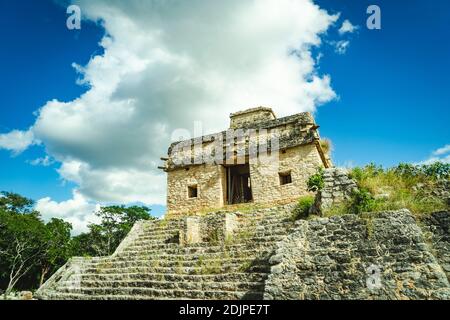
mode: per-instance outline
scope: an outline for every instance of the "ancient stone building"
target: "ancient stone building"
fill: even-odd
[[[257,108],[232,114],[229,131],[172,144],[163,168],[168,174],[168,214],[163,219],[137,222],[112,255],[103,257],[73,257],[46,281],[36,293],[37,299],[81,300],[212,299],[450,299],[450,212],[439,212],[419,217],[406,210],[353,215],[349,214],[293,221],[297,198],[306,192],[306,179],[320,167],[329,167],[330,163],[319,143],[318,127],[309,112],[277,119],[270,108]],[[341,201],[357,186],[343,170],[332,168],[324,171],[324,187],[317,195],[315,207],[321,210]],[[231,207],[202,215],[189,215],[183,213],[198,213],[201,208],[215,208],[242,202],[273,203],[267,206],[251,206],[247,211],[240,207]]]
[[[318,127],[310,113],[302,113],[277,119],[271,108],[259,107],[235,113],[230,116],[230,128],[223,132],[174,143],[170,146],[167,157],[162,158],[165,162],[161,168],[167,173],[167,204],[168,214],[181,214],[204,209],[220,208],[226,205],[249,202],[260,203],[285,203],[296,200],[307,192],[306,180],[320,167],[330,167],[330,160],[321,148]]]

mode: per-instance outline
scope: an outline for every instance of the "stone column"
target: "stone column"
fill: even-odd
[[[238,222],[237,215],[234,213],[227,213],[225,214],[224,227],[224,238],[225,240],[228,238],[233,236],[238,228]]]
[[[180,231],[180,243],[181,245],[185,245],[194,244],[202,242],[200,222],[201,222],[201,218],[199,217],[186,217],[184,221],[184,226]]]

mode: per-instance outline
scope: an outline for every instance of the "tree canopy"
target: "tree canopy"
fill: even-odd
[[[154,219],[150,214],[150,209],[143,206],[113,206],[103,207],[95,213],[100,219],[100,224],[89,224],[89,232],[71,237],[72,225],[64,220],[54,218],[47,222],[43,221],[39,212],[34,209],[34,201],[12,192],[0,192],[0,290],[8,293],[15,289],[34,289],[38,287],[59,268],[67,262],[70,257],[77,256],[111,255],[137,221]]]

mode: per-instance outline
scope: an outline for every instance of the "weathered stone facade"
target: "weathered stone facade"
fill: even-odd
[[[271,274],[266,282],[265,299],[450,299],[449,268],[449,233],[450,213],[435,213],[425,220],[425,226],[417,222],[411,213],[405,209],[395,212],[373,213],[365,217],[353,215],[336,216],[331,218],[321,218],[309,221],[298,221],[295,228],[287,238],[278,244],[278,248],[270,260],[273,265]],[[428,242],[427,233],[433,241]]]
[[[258,108],[254,108],[234,113],[230,117],[230,129],[237,129],[241,128],[250,127],[256,123],[263,121],[272,120],[276,119],[274,112],[269,108],[260,107]]]
[[[319,215],[334,205],[337,205],[350,198],[353,190],[358,189],[357,183],[349,177],[347,170],[340,168],[329,168],[324,170],[323,175],[324,185],[322,189],[317,192],[314,205],[311,210],[311,213]]]
[[[331,166],[330,160],[320,147],[318,128],[311,114],[304,113],[277,119],[271,109],[261,107],[239,112],[231,115],[230,130],[219,133],[175,143],[170,146],[167,158],[162,158],[165,162],[161,169],[167,172],[167,206],[169,215],[192,213],[205,209],[220,208],[228,204],[251,202],[258,203],[286,203],[308,193],[306,184],[307,180],[318,168]]]
[[[225,179],[225,170],[223,166],[207,164],[183,168],[178,168],[172,171],[168,172],[167,185],[167,210],[172,214],[190,212],[195,212],[203,209],[212,208],[219,208],[224,205]],[[188,189],[191,186],[197,186],[198,197],[189,198]]]
[[[450,212],[437,212],[430,215],[424,217],[420,220],[420,224],[423,228],[425,238],[431,243],[435,255],[439,263],[450,281]]]
[[[284,152],[280,152],[278,163],[268,161],[264,161],[254,164],[250,164],[250,169],[253,186],[252,190],[255,203],[271,203],[297,201],[300,196],[308,194],[307,186],[307,182],[310,176],[314,174],[323,164],[315,145],[309,144],[288,149]],[[292,183],[281,185],[279,173],[289,172],[292,179]]]

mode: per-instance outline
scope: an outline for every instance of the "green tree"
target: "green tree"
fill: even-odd
[[[94,238],[90,232],[88,233],[83,233],[73,237],[70,242],[70,256],[72,257],[77,256],[84,257],[88,257],[96,255],[96,251],[93,249],[94,245],[93,246]]]
[[[150,214],[150,209],[142,206],[114,206],[104,207],[96,213],[101,222],[89,225],[89,232],[71,238],[72,225],[60,219],[52,219],[46,225],[40,217],[40,213],[34,210],[33,201],[15,193],[7,192],[0,192],[0,286],[5,289],[6,296],[17,287],[30,289],[42,284],[49,276],[65,263],[72,256],[111,255],[137,221],[154,219]]]
[[[47,275],[54,272],[60,267],[65,264],[70,256],[70,246],[72,225],[71,224],[60,219],[52,218],[45,226],[45,237],[46,245],[40,257],[40,265],[41,271],[39,285],[40,287],[42,285]]]
[[[101,220],[100,224],[93,224],[89,225],[90,232],[88,236],[83,236],[82,240],[84,245],[88,244],[89,249],[87,251],[91,254],[102,256],[109,255],[113,253],[120,243],[126,236],[137,221],[155,219],[150,214],[150,209],[144,206],[133,206],[129,207],[121,206],[108,206],[100,209],[96,214]]]
[[[46,243],[45,230],[45,225],[36,212],[26,213],[22,211],[20,206],[16,208],[8,206],[6,211],[4,205],[0,210],[0,262],[1,272],[0,276],[6,281],[6,287],[5,294],[8,295],[14,288],[19,281],[24,276],[39,263],[40,256],[45,250]],[[17,209],[18,212],[12,211]]]
[[[0,210],[8,212],[12,212],[18,214],[38,214],[33,208],[34,203],[33,200],[24,197],[18,194],[10,192],[2,191],[0,194]]]

